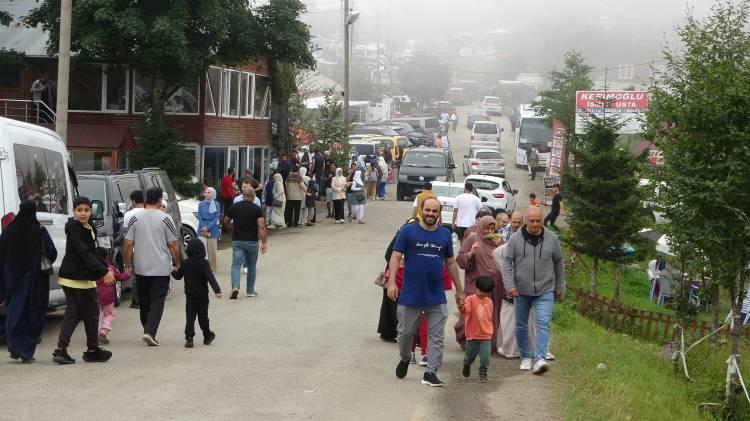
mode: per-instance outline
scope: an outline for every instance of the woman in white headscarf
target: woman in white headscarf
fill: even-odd
[[[286,228],[285,219],[285,214],[286,198],[283,178],[281,174],[277,172],[273,176],[274,183],[272,195],[273,197],[272,208],[270,220],[270,227],[274,227],[280,229]]]
[[[364,206],[365,202],[364,191],[364,183],[362,177],[362,173],[360,170],[356,170],[351,182],[350,189],[354,197],[354,202],[352,208],[352,212],[355,219],[357,219],[359,224],[364,224]]]
[[[389,168],[383,156],[378,157],[378,167],[380,170],[379,178],[378,179],[377,198],[381,200],[385,200],[385,189],[387,180],[388,170]]]
[[[212,270],[216,272],[216,260],[218,245],[218,239],[220,234],[219,225],[219,217],[221,210],[220,204],[216,199],[217,193],[215,189],[211,187],[207,187],[204,193],[204,200],[199,203],[198,208],[198,235],[200,239],[204,244],[208,261]]]
[[[305,203],[306,201],[307,190],[310,182],[310,178],[307,174],[307,167],[300,167],[299,174],[302,179],[302,182],[304,186],[303,194],[305,195],[305,199],[302,200],[300,215],[298,222],[299,225],[308,225],[308,218],[309,210]]]
[[[344,214],[344,203],[346,198],[347,182],[346,177],[344,177],[342,168],[336,168],[335,172],[335,176],[332,180],[332,199],[334,207],[334,219],[335,223],[341,224],[345,223]]]

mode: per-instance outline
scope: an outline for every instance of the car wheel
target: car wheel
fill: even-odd
[[[197,235],[194,230],[190,227],[186,225],[183,225],[182,228],[183,241],[186,248],[188,242],[193,239],[197,238]]]
[[[397,201],[404,201],[404,196],[403,191],[399,188],[397,188]]]

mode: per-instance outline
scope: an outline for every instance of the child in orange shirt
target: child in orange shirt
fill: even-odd
[[[536,198],[536,194],[531,192],[529,196],[530,206],[537,207],[539,206],[537,201]]]
[[[491,350],[491,341],[493,334],[493,303],[488,295],[494,290],[494,283],[491,277],[481,276],[475,280],[476,293],[465,298],[464,304],[459,307],[460,312],[465,316],[466,353],[462,373],[464,377],[470,377],[470,367],[478,354],[480,358],[479,375],[479,383],[487,382],[487,373]]]

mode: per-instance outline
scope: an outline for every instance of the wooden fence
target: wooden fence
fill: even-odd
[[[622,303],[579,288],[576,293],[575,309],[581,314],[593,320],[607,328],[625,333],[631,336],[641,338],[655,342],[664,342],[672,339],[676,322],[673,316],[657,312],[641,310],[625,306]],[[694,321],[689,325],[685,327],[685,331],[695,336],[703,337],[711,332],[711,325],[706,321],[698,322]],[[750,335],[750,330],[743,326],[741,330],[741,335],[746,336]],[[723,329],[724,334],[729,334],[728,329]]]

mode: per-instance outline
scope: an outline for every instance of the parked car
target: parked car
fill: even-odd
[[[176,193],[182,224],[182,231],[183,241],[186,247],[189,241],[198,237],[198,226],[199,222],[198,215],[198,205],[201,202],[193,198],[186,197],[179,193]]]
[[[452,223],[452,216],[456,197],[464,192],[464,183],[450,182],[436,182],[438,181],[432,183],[432,191],[442,205],[441,216],[441,224],[451,229]],[[475,186],[472,193],[477,196],[479,196]]]
[[[408,150],[404,155],[401,164],[398,175],[397,192],[397,200],[403,200],[407,196],[411,197],[415,196],[417,192],[421,190],[426,182],[443,181],[455,181],[454,173],[455,165],[451,151],[447,149],[428,147],[417,147]]]
[[[415,130],[429,135],[440,131],[440,123],[438,118],[432,114],[427,115],[414,115],[401,117],[391,118],[391,122],[404,122],[412,126]]]
[[[490,121],[490,117],[486,110],[476,109],[472,110],[468,113],[466,125],[467,129],[471,130],[475,122],[480,121]]]
[[[496,150],[482,149],[471,150],[469,154],[464,156],[463,169],[463,175],[478,174],[496,175],[503,177],[505,176],[505,163],[502,158],[501,153]]]
[[[490,121],[476,121],[471,129],[470,142],[470,149],[489,149],[499,151],[501,150],[501,133],[503,129],[499,127],[498,123]]]
[[[466,103],[466,97],[464,93],[464,88],[458,87],[453,87],[448,89],[445,99],[457,105],[462,105]]]
[[[470,175],[466,177],[465,182],[471,182],[474,187],[477,191],[479,196],[486,206],[490,207],[496,210],[504,210],[509,213],[514,212],[516,205],[516,197],[518,190],[513,188],[510,182],[505,178],[487,175]]]
[[[69,218],[73,216],[72,203],[77,186],[77,180],[65,145],[56,133],[48,129],[35,125],[0,117],[0,191],[0,215],[18,214],[21,201],[28,199],[37,200],[37,218],[49,233],[58,253],[57,258],[53,264],[53,274],[49,276],[50,288],[48,307],[51,311],[65,305],[65,297],[57,282],[58,271],[65,254],[66,244],[65,225]],[[0,314],[5,310],[0,303]]]
[[[487,111],[489,115],[497,115],[502,116],[502,104],[500,98],[496,96],[485,96],[480,106],[483,110]]]
[[[398,132],[389,127],[385,126],[371,125],[361,125],[357,124],[352,127],[350,134],[353,135],[367,135],[390,136],[399,136]]]
[[[369,141],[370,137],[366,137],[368,138],[354,140],[350,140],[349,144],[352,149],[349,156],[353,155],[354,148],[356,148],[357,153],[360,155],[364,155],[365,162],[370,162],[378,156],[378,151],[379,143],[377,142]]]

